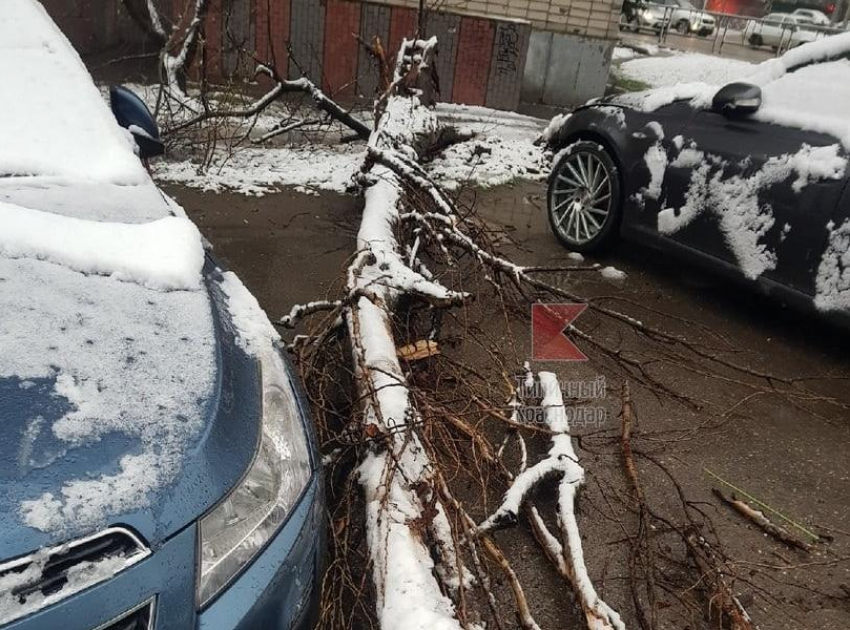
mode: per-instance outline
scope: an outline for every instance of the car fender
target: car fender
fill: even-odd
[[[621,158],[620,154],[626,140],[627,130],[625,119],[629,108],[618,105],[606,103],[592,103],[576,109],[555,136],[555,141],[550,144],[556,152],[579,140],[586,140],[597,141],[610,151],[615,161],[619,163]]]

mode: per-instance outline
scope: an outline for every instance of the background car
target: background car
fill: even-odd
[[[850,270],[846,259],[850,238],[850,171],[847,148],[850,143],[850,109],[835,107],[835,103],[850,103],[850,34],[842,34],[801,47],[757,67],[753,75],[724,87],[690,84],[618,96],[577,109],[561,126],[546,133],[556,156],[548,187],[548,217],[554,233],[568,249],[581,252],[596,251],[612,245],[620,234],[662,248],[800,306],[817,308],[846,322],[850,316]]]
[[[672,7],[666,4],[639,2],[624,3],[622,17],[626,22],[625,27],[635,32],[639,32],[641,28],[649,28],[658,31],[666,27],[670,24],[670,18],[672,14]]]
[[[799,8],[794,10],[791,14],[801,23],[807,23],[819,26],[831,26],[831,22],[828,16],[820,11],[812,9]]]
[[[622,17],[626,27],[638,32],[641,27],[659,30],[663,27],[673,28],[682,34],[696,33],[704,36],[713,33],[716,25],[714,17],[707,13],[696,8],[687,0],[660,0],[650,3],[624,3]]]
[[[701,36],[706,36],[710,35],[714,32],[716,25],[715,18],[709,14],[696,8],[689,0],[667,0],[676,5],[671,18],[671,27],[681,34],[686,34],[695,33]]]
[[[773,48],[792,48],[813,41],[818,38],[818,34],[801,26],[799,18],[790,14],[774,13],[766,16],[760,21],[749,21],[743,32],[744,39],[751,45],[755,47],[762,46],[769,46]]]
[[[40,5],[30,0],[4,0],[0,17],[0,139],[0,495],[0,626],[6,630],[181,630],[286,629],[311,627],[320,592],[325,548],[323,484],[320,463],[305,400],[273,326],[246,287],[214,257],[183,210],[156,187],[139,159],[159,150],[155,123],[122,89],[113,92],[113,106],[129,129],[121,128],[74,50]],[[136,144],[132,134],[147,136],[148,143]]]

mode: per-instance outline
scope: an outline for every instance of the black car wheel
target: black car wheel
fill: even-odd
[[[753,46],[757,47],[763,45],[763,40],[761,36],[757,34],[752,34],[749,38],[749,43]]]
[[[579,141],[567,147],[554,166],[550,179],[547,197],[549,221],[554,233],[564,245],[574,251],[587,252],[600,249],[610,244],[616,239],[621,210],[619,172],[612,158],[604,148],[595,142]]]
[[[629,18],[628,23],[629,26],[633,32],[638,33],[640,32],[640,24],[639,20],[637,16],[634,15]]]
[[[688,34],[689,30],[689,25],[686,20],[682,20],[677,23],[676,28],[677,32],[683,35]]]

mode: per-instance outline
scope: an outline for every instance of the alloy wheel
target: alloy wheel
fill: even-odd
[[[558,231],[563,240],[578,245],[586,244],[592,240],[601,232],[609,217],[612,207],[611,172],[598,156],[586,151],[577,151],[561,160],[554,185],[551,189],[550,210],[553,227]]]

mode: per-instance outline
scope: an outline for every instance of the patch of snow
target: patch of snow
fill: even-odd
[[[39,580],[49,557],[45,550],[34,555],[31,563],[22,572],[13,572],[0,577],[0,625],[20,618],[68,597],[115,575],[144,557],[139,555],[128,557],[122,554],[107,556],[97,561],[84,561],[76,564],[66,571],[67,582],[56,592],[45,596],[39,589],[29,594],[23,603],[19,600],[19,596],[13,593],[13,589],[24,587]]]
[[[692,147],[681,149],[681,143],[677,144],[681,150],[674,160],[669,165],[674,168],[697,168],[703,163],[705,156],[703,152],[697,150]],[[681,135],[676,137],[681,139]],[[676,145],[675,140],[673,145]]]
[[[695,53],[678,53],[671,56],[642,58],[624,62],[619,67],[620,73],[631,79],[636,80],[654,87],[674,86],[678,84],[699,83],[720,86],[739,79],[753,70],[754,64],[727,58]]]
[[[626,273],[612,266],[606,266],[600,270],[600,274],[605,278],[609,280],[616,281],[623,281],[626,277]]]
[[[760,240],[774,224],[773,212],[769,205],[760,202],[758,194],[766,188],[794,177],[792,187],[797,193],[811,182],[823,179],[840,179],[844,174],[848,160],[839,155],[840,148],[838,144],[824,147],[803,146],[799,152],[771,158],[758,171],[747,177],[739,175],[724,176],[726,163],[716,156],[706,155],[693,148],[685,149],[684,164],[690,168],[693,162],[701,165],[693,169],[685,203],[681,209],[667,208],[658,213],[658,230],[663,234],[671,234],[681,229],[707,209],[717,216],[726,242],[736,259],[741,270],[748,279],[755,279],[767,270],[775,268],[777,256]]]
[[[818,268],[816,279],[816,289],[815,304],[818,309],[825,311],[843,311],[850,312],[850,220],[846,220],[838,227],[829,224],[829,241]]]
[[[745,81],[761,86],[763,97],[762,105],[752,118],[766,122],[834,135],[850,150],[850,113],[834,104],[850,102],[850,60],[845,57],[850,51],[850,34],[844,33],[819,40],[791,50],[780,58],[768,60],[756,66],[735,60],[688,53],[654,59],[638,59],[622,63],[619,70],[630,77],[653,85],[656,89],[618,96],[615,101],[643,111],[652,111],[676,101],[688,100],[694,108],[709,108],[714,95],[719,87],[733,81]]]
[[[583,261],[585,260],[584,256],[580,253],[576,252],[569,252],[567,255],[569,259],[579,262]]]
[[[644,195],[653,199],[659,199],[662,192],[662,186],[667,164],[667,154],[660,142],[655,142],[647,151],[644,157],[644,161],[650,173],[650,180],[647,187],[643,190]]]
[[[243,194],[259,196],[270,193],[283,186],[294,186],[298,192],[315,195],[320,189],[342,193],[351,186],[362,164],[365,155],[361,145],[314,145],[278,147],[239,146],[232,151],[219,150],[208,164],[202,165],[186,160],[163,160],[155,162],[154,171],[157,180],[180,184],[209,191],[229,190]],[[454,188],[466,183],[488,186],[504,184],[516,178],[543,179],[550,168],[543,149],[534,144],[545,125],[544,121],[519,114],[478,107],[440,104],[436,111],[438,117],[447,123],[468,127],[478,135],[471,140],[455,144],[447,149],[424,167],[445,187]],[[399,131],[404,131],[406,121],[398,111]]]
[[[792,70],[808,64],[815,64],[819,62],[838,59],[850,53],[850,32],[847,32],[820,39],[792,49],[777,58],[767,60],[758,65],[755,70],[748,79],[749,81],[762,86],[784,76]]]
[[[0,17],[0,74],[3,78],[3,88],[0,92],[0,177],[11,175],[63,176],[79,180],[131,184],[143,182],[146,178],[145,170],[133,151],[135,144],[130,133],[120,128],[93,83],[80,58],[40,4],[31,0],[4,0]]]
[[[541,119],[513,112],[493,109],[484,107],[453,104],[447,103],[438,103],[435,109],[438,119],[441,123],[467,128],[481,136],[497,136],[505,140],[516,140],[533,141],[547,125],[546,121]]]
[[[563,126],[568,121],[572,114],[568,113],[558,114],[553,117],[541,134],[540,137],[541,142],[547,143],[554,139],[557,134]]]
[[[204,400],[210,399],[215,383],[215,346],[210,302],[206,290],[158,292],[136,284],[96,275],[87,276],[62,266],[28,258],[12,259],[0,257],[0,365],[0,378],[55,379],[55,396],[71,405],[69,410],[39,433],[21,470],[46,466],[57,457],[75,457],[75,448],[88,448],[105,438],[126,440],[129,446],[114,463],[115,473],[98,475],[89,473],[57,484],[57,488],[23,501],[19,513],[26,524],[39,530],[62,534],[97,528],[114,516],[148,506],[151,493],[172,483],[203,424]]]
[[[614,50],[612,54],[612,61],[623,61],[635,58],[638,54],[635,50],[627,47],[617,46]]]
[[[363,147],[347,146],[298,145],[291,147],[270,147],[266,148],[250,147],[239,148],[230,155],[216,154],[209,166],[204,167],[189,161],[160,161],[155,164],[154,173],[158,180],[185,185],[194,188],[217,192],[228,190],[251,196],[259,196],[276,191],[279,186],[298,186],[342,193],[353,183],[353,176],[358,173],[363,160]]]
[[[850,150],[850,105],[843,107],[836,104],[850,104],[850,58],[815,64],[784,75],[762,86],[762,105],[754,115],[755,119],[780,125],[829,134],[840,140],[846,149]]]
[[[200,234],[195,225],[186,218],[167,217],[149,223],[137,224],[110,223],[67,217],[0,202],[0,212],[4,220],[4,227],[0,232],[0,258],[27,258],[49,261],[86,274],[107,275],[119,280],[134,282],[146,287],[159,290],[196,289],[200,287],[204,254]]]
[[[427,169],[434,179],[446,188],[453,189],[468,183],[486,187],[504,184],[518,178],[541,180],[548,174],[549,162],[542,147],[538,146],[527,140],[506,140],[494,135],[453,145],[444,151],[428,165]]]
[[[613,118],[613,122],[622,129],[626,129],[626,120],[623,108],[612,106],[607,106],[603,105],[596,108],[599,111],[611,118]]]
[[[228,301],[228,308],[236,333],[237,344],[248,354],[257,355],[261,354],[275,343],[280,340],[280,335],[270,322],[268,317],[256,299],[233,272],[223,272],[220,286]]]

